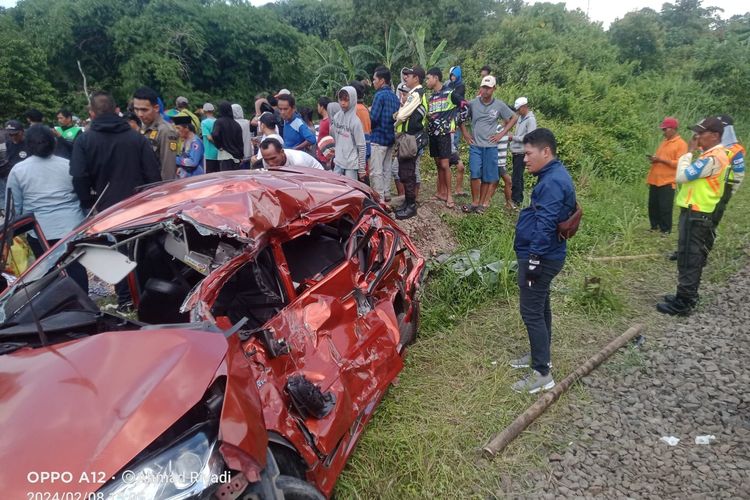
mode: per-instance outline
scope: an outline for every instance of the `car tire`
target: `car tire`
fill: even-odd
[[[291,476],[280,475],[276,480],[276,487],[283,492],[284,498],[286,500],[325,500],[325,497],[311,484],[298,478]]]

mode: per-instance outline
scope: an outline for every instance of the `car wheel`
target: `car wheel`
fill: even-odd
[[[276,480],[276,487],[283,492],[284,498],[286,500],[325,500],[325,497],[311,484],[296,477],[281,475]]]

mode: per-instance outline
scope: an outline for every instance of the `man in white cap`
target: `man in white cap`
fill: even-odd
[[[523,202],[524,182],[524,172],[525,168],[524,161],[524,147],[523,140],[525,135],[537,128],[537,123],[533,112],[529,109],[527,97],[520,97],[515,100],[514,107],[519,116],[514,133],[508,135],[511,141],[510,148],[512,156],[512,182],[511,197],[512,201],[515,205],[519,205]]]
[[[483,213],[489,205],[499,182],[498,149],[498,144],[501,140],[515,124],[518,119],[518,115],[512,111],[506,103],[499,99],[495,99],[493,95],[496,85],[496,79],[491,75],[486,75],[481,82],[479,96],[470,101],[467,108],[467,119],[471,121],[472,134],[470,135],[463,121],[460,126],[464,138],[470,146],[469,154],[472,198],[472,203],[462,206],[462,211],[466,213]],[[498,133],[497,125],[501,122],[505,125]]]

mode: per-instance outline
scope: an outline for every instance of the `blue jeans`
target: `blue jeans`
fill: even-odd
[[[552,319],[550,304],[550,286],[553,279],[562,269],[564,261],[541,260],[542,275],[529,287],[527,282],[526,273],[529,259],[518,259],[519,306],[522,319],[526,327],[530,343],[531,359],[531,367],[544,376],[548,374],[551,355]]]

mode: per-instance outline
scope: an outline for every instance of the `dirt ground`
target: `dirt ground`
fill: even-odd
[[[418,212],[417,216],[409,219],[397,221],[427,259],[432,258],[444,253],[451,253],[456,250],[458,244],[450,228],[445,220],[447,214],[458,214],[457,209],[450,209],[446,207],[444,202],[433,199],[430,193],[420,193],[420,200],[418,204]],[[398,207],[402,202],[402,197],[392,199],[391,206]]]

